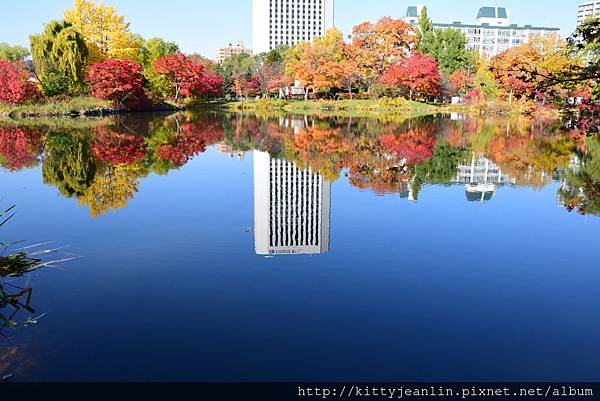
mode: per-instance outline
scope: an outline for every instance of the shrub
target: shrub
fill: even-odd
[[[383,108],[400,108],[406,106],[407,101],[403,98],[399,97],[391,98],[385,96],[379,100],[379,106]]]
[[[63,74],[52,72],[47,75],[42,81],[42,92],[44,96],[49,97],[53,97],[62,95],[66,94],[70,91],[71,83],[71,79]]]
[[[24,63],[18,62],[0,61],[0,102],[11,104],[22,104],[39,96],[39,90],[35,84],[28,79],[30,75]]]

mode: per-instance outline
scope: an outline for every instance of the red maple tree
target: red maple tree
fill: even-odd
[[[180,53],[161,58],[153,64],[154,72],[166,78],[171,84],[173,88],[173,98],[178,101],[181,96],[192,98],[196,98],[208,96],[217,96],[220,92],[223,83],[222,79],[213,73],[206,72],[204,65],[194,63],[189,57]]]
[[[465,95],[474,84],[474,78],[471,74],[466,71],[462,70],[456,70],[447,77],[451,85],[453,92],[460,95]]]
[[[133,61],[109,59],[103,62],[93,65],[88,72],[87,81],[91,86],[93,96],[100,99],[111,101],[117,108],[131,110],[140,109],[146,106],[148,99],[145,93],[143,83],[144,79],[141,66]]]
[[[242,74],[238,73],[234,73],[232,77],[233,79],[233,90],[239,98],[247,98],[251,96],[256,96],[260,94],[260,82],[258,76],[252,76],[248,78]]]
[[[23,103],[36,97],[40,94],[39,90],[35,84],[28,79],[30,75],[25,64],[21,62],[11,62],[0,59],[0,103],[17,104]]]
[[[429,98],[439,94],[441,77],[437,61],[428,55],[415,53],[404,59],[386,71],[382,78],[382,82],[394,89],[401,90],[408,90],[411,101],[415,92]]]

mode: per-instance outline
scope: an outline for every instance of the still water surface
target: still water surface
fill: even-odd
[[[400,120],[211,114],[143,115],[134,119],[74,121],[0,126],[0,193],[5,198],[1,206],[17,205],[18,214],[2,231],[2,242],[21,240],[68,245],[80,258],[8,283],[32,288],[35,314],[20,312],[18,329],[3,328],[0,340],[0,374],[13,373],[16,381],[463,380],[600,380],[600,266],[598,259],[600,232],[600,140],[592,137],[575,139],[559,130],[561,122],[524,120],[470,119],[457,115]],[[37,324],[24,324],[28,317],[39,317]]]

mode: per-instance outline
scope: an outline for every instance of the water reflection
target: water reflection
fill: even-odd
[[[344,175],[352,186],[382,195],[395,194],[410,200],[418,200],[423,187],[430,185],[464,185],[467,201],[491,201],[503,186],[542,188],[554,182],[560,183],[557,202],[569,211],[577,210],[580,214],[599,214],[600,141],[597,137],[578,134],[579,130],[563,133],[560,121],[523,119],[471,118],[464,116],[437,116],[409,119],[390,117],[380,119],[294,116],[267,116],[209,113],[181,113],[168,116],[161,115],[141,116],[126,119],[71,121],[56,123],[3,124],[0,128],[0,164],[9,172],[36,167],[41,161],[43,182],[57,188],[60,195],[75,199],[95,217],[126,207],[139,190],[140,181],[151,174],[165,175],[184,166],[211,146],[217,145],[220,152],[243,159],[248,151],[255,151],[257,253],[300,252],[300,247],[311,245],[301,253],[326,252],[330,184]],[[297,226],[303,222],[310,225],[311,229]],[[314,237],[319,241],[302,242]]]
[[[331,184],[321,174],[315,173],[310,169],[300,169],[294,163],[279,159],[272,158],[268,153],[257,151],[254,155],[254,197],[255,219],[255,247],[257,255],[284,254],[317,254],[329,252],[329,240]]]
[[[23,211],[7,238],[73,243],[84,259],[69,265],[66,272],[41,272],[10,283],[34,290],[35,314],[22,309],[14,320],[20,322],[48,313],[38,324],[22,329],[1,344],[7,351],[0,358],[0,373],[14,372],[16,380],[72,381],[159,380],[307,380],[331,377],[357,381],[391,377],[418,380],[435,377],[441,380],[523,378],[528,380],[593,379],[598,359],[598,319],[589,319],[599,311],[595,244],[600,220],[579,215],[600,214],[600,139],[564,130],[562,122],[438,116],[415,119],[183,113],[174,115],[140,115],[135,118],[100,120],[56,120],[3,125],[0,146],[1,179],[5,194]],[[464,362],[445,367],[422,355],[442,355],[445,359]],[[483,267],[481,253],[468,250],[491,249]],[[349,349],[361,364],[347,364]],[[156,316],[169,316],[169,324],[156,324]],[[14,310],[7,305],[0,313],[8,317]],[[115,358],[123,362],[122,369],[114,369]],[[22,290],[4,287],[11,296]],[[498,243],[508,252],[494,252]],[[271,258],[288,252],[297,256]],[[569,346],[557,347],[556,337]],[[19,301],[27,306],[26,292]],[[372,327],[382,328],[374,337]]]

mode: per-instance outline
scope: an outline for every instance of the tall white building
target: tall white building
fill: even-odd
[[[316,37],[322,36],[330,29],[334,27],[334,0],[253,0],[253,49],[255,54],[267,52],[279,46],[284,45],[292,46],[302,41],[309,41]]]
[[[510,11],[503,7],[481,7],[478,13],[475,24],[464,24],[460,22],[446,23],[432,23],[434,29],[453,29],[463,32],[467,38],[467,48],[476,50],[483,56],[491,58],[513,47],[515,47],[527,42],[534,37],[559,38],[560,29],[551,27],[538,27],[530,25],[519,26],[511,23],[510,16]],[[405,21],[417,25],[419,20],[414,17],[415,9],[422,9],[422,6],[410,6],[407,11]]]
[[[319,254],[329,252],[330,207],[331,185],[320,175],[309,170],[301,170],[289,161],[270,158],[269,153],[254,151],[254,198],[255,220],[255,250],[258,255]]]
[[[578,27],[582,22],[588,18],[593,17],[600,17],[600,0],[596,0],[592,1],[586,1],[579,3],[578,7],[577,22]]]

